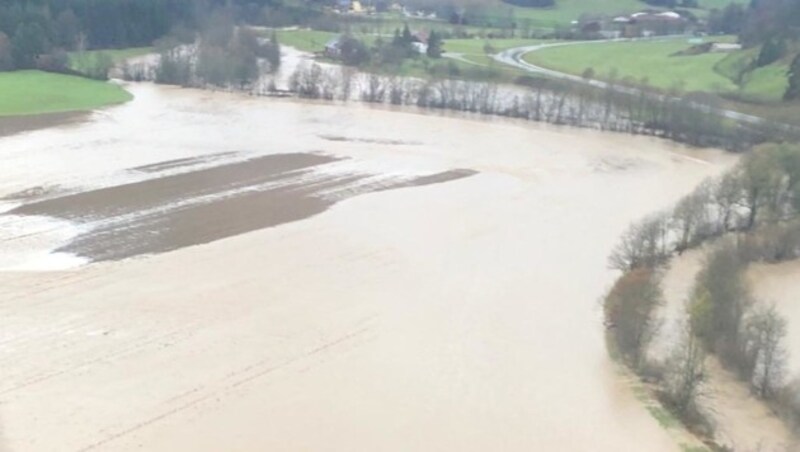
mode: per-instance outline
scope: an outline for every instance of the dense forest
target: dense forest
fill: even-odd
[[[741,41],[747,45],[760,44],[771,38],[775,37],[783,39],[796,40],[800,37],[800,3],[795,0],[752,0],[749,7],[740,35]]]
[[[297,10],[302,10],[306,16],[313,15],[314,7],[320,2],[311,1],[305,6],[284,6],[280,0],[4,0],[0,5],[0,70],[35,68],[58,70],[64,65],[67,51],[89,49],[102,49],[147,46],[176,28],[197,29],[208,16],[210,11],[223,7],[233,12],[236,20],[266,22],[266,17],[281,18],[282,22],[291,23],[302,15]]]

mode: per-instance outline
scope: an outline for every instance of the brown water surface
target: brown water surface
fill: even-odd
[[[616,276],[606,265],[608,252],[631,221],[667,205],[731,163],[733,158],[716,151],[689,150],[663,141],[501,120],[426,115],[355,106],[325,105],[134,85],[135,101],[92,116],[85,124],[18,134],[0,140],[4,176],[0,186],[0,344],[0,424],[5,448],[14,451],[114,450],[274,451],[533,451],[672,451],[680,448],[637,399],[606,356],[598,299]]]

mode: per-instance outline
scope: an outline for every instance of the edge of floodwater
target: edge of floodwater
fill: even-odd
[[[107,102],[96,106],[43,112],[4,115],[0,114],[0,138],[6,137],[26,132],[30,132],[54,127],[79,125],[85,123],[93,113],[126,104],[135,100],[135,96],[130,90],[126,89],[128,82],[117,80],[108,80],[107,83],[116,87],[123,93],[125,98],[118,101]]]
[[[77,111],[45,113],[26,115],[0,116],[0,138],[6,137],[22,133],[45,129],[53,127],[78,125],[87,121],[93,110]]]

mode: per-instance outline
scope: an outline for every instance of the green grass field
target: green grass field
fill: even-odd
[[[499,52],[510,48],[534,45],[547,41],[531,39],[493,39],[489,40],[479,39],[449,39],[444,41],[444,51],[449,52],[460,53],[466,55],[485,55],[484,48],[487,43],[494,49],[494,52]]]
[[[614,70],[620,79],[629,78],[638,84],[646,79],[648,85],[665,91],[677,87],[687,91],[729,92],[736,90],[737,86],[733,81],[716,71],[715,66],[727,56],[722,53],[711,53],[689,56],[672,56],[677,52],[687,49],[691,46],[685,39],[672,39],[663,41],[610,42],[573,45],[549,48],[530,53],[524,57],[526,61],[545,67],[581,76],[587,68],[592,68],[599,79],[605,79]]]
[[[493,59],[489,57],[485,51],[485,46],[488,44],[491,48],[491,53],[499,52],[510,48],[534,45],[547,41],[530,39],[494,39],[490,40],[474,39],[449,39],[444,42],[444,50],[448,52],[460,54],[462,58],[480,66],[495,68],[504,72],[510,76],[517,76],[527,74],[525,72],[515,68],[496,63]]]
[[[732,53],[717,64],[716,68],[718,72],[727,77],[740,83],[739,95],[742,99],[757,102],[776,102],[781,101],[788,86],[788,75],[789,65],[795,53],[790,53],[786,58],[764,67],[753,69],[753,63],[759,54],[759,48],[752,48]]]
[[[97,50],[82,52],[71,52],[68,54],[69,60],[69,67],[74,70],[82,73],[100,54],[107,54],[115,64],[120,63],[126,59],[147,54],[154,51],[154,47],[141,47],[139,48],[116,49],[104,50]]]
[[[568,24],[572,21],[578,19],[582,14],[597,15],[611,15],[628,14],[646,9],[657,9],[638,0],[556,0],[556,6],[551,8],[531,8],[512,6],[499,0],[495,0],[495,4],[487,8],[485,15],[493,20],[498,21],[513,17],[515,21],[526,20],[535,26],[544,27],[554,27]],[[699,0],[699,9],[692,9],[693,13],[701,17],[706,16],[709,10],[713,8],[722,8],[736,0]]]
[[[131,95],[120,87],[112,84],[87,79],[79,77],[35,71],[17,71],[0,73],[0,116],[17,116],[61,112],[90,110],[101,107],[125,102],[132,99]]]
[[[453,34],[458,31],[466,33],[477,34],[481,34],[491,32],[492,28],[482,27],[467,25],[455,25],[442,20],[432,20],[426,19],[405,17],[396,13],[384,13],[373,16],[364,16],[360,21],[349,24],[350,31],[356,34],[379,34],[389,36],[393,35],[395,30],[400,30],[407,24],[413,29],[433,30],[443,34]]]
[[[326,43],[332,39],[339,35],[339,33],[303,29],[297,30],[277,30],[276,32],[279,43],[300,50],[308,52],[319,52],[323,50]]]

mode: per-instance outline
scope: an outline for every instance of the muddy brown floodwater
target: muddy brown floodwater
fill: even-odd
[[[786,348],[788,352],[788,360],[789,374],[787,379],[800,378],[800,260],[776,264],[767,264],[759,263],[751,265],[749,269],[750,282],[756,299],[768,306],[773,305],[787,321],[787,327]]]
[[[9,451],[191,451],[314,450],[337,451],[529,451],[533,450],[672,451],[680,447],[647,411],[609,360],[604,346],[598,299],[616,276],[606,267],[606,257],[622,231],[633,220],[665,206],[732,163],[732,157],[713,150],[690,150],[659,140],[482,118],[435,116],[368,108],[261,99],[133,84],[134,102],[90,115],[82,124],[22,133],[0,139],[0,250],[0,442]]]

